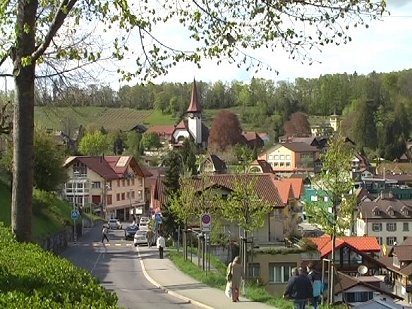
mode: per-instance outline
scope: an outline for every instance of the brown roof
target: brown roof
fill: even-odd
[[[382,199],[373,201],[363,201],[359,203],[358,208],[359,212],[363,219],[383,219],[387,220],[394,219],[412,219],[412,200]],[[389,214],[388,209],[390,206],[394,210],[394,215],[393,216]],[[407,215],[402,209],[406,209],[409,211]],[[380,210],[378,215],[375,210]]]
[[[124,178],[128,167],[132,168],[135,173],[143,177],[146,177],[136,160],[131,156],[74,156],[67,159],[64,166],[67,167],[77,160],[79,161],[98,174],[103,178],[107,180],[111,180]],[[122,159],[122,165],[117,163]]]
[[[147,129],[147,132],[154,132],[158,134],[159,135],[171,136],[173,133],[175,129],[176,128],[172,125],[155,125],[157,126],[153,126]]]
[[[289,199],[294,198],[294,195],[293,190],[291,184],[280,180],[273,180],[273,181],[277,188],[283,203],[286,204],[288,203]]]
[[[273,173],[273,170],[271,165],[265,160],[256,160],[251,163],[251,166],[254,166],[259,165],[261,168],[263,173]]]
[[[295,152],[317,152],[319,151],[316,147],[308,145],[307,143],[299,142],[290,142],[288,143],[281,143],[280,145],[285,147]]]
[[[371,279],[363,279],[372,276],[356,277],[350,276],[345,274],[339,271],[337,274],[338,279],[335,284],[335,295],[343,292],[355,286],[360,285],[367,287],[371,289],[390,296],[390,297],[399,299],[403,299],[403,298],[394,294],[390,293],[390,292],[380,288],[371,282],[383,282],[378,278],[374,277]]]
[[[263,199],[275,207],[283,207],[285,206],[279,194],[278,189],[273,181],[274,175],[270,174],[218,174],[214,175],[209,175],[202,180],[202,176],[193,176],[194,186],[198,192],[211,187],[220,187],[225,188],[230,191],[234,191],[236,180],[243,181],[251,181],[256,178],[255,190],[259,198]],[[162,204],[166,203],[167,198],[164,185],[162,181],[157,181],[152,193],[154,198],[160,201]],[[205,179],[209,182],[204,184]]]
[[[405,245],[401,244],[393,247],[393,255],[397,257],[399,261],[412,261],[412,246],[410,245]]]
[[[215,171],[220,172],[225,172],[227,169],[226,163],[216,155],[212,154],[210,156],[210,160],[214,167]]]
[[[189,106],[187,110],[188,113],[192,113],[201,112],[201,107],[198,98],[198,94],[197,89],[196,82],[194,79],[193,83],[193,87],[192,89],[191,100]]]
[[[295,199],[300,199],[302,195],[304,188],[303,179],[301,178],[295,178],[289,177],[291,178],[283,178],[282,181],[290,183],[293,189]]]

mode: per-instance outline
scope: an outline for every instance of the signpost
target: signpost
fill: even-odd
[[[80,214],[78,210],[77,209],[73,209],[71,213],[71,217],[73,221],[74,235],[73,233],[74,238],[74,242],[78,241],[77,240],[77,236],[76,221],[80,216]]]
[[[206,213],[201,215],[201,231],[205,233],[207,233],[211,232],[211,219],[212,219],[210,214]]]

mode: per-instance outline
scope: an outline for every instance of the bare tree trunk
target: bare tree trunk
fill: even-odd
[[[32,203],[33,181],[33,165],[34,149],[33,145],[34,127],[34,94],[35,62],[31,60],[31,56],[35,48],[35,23],[38,0],[18,0],[16,27],[17,34],[16,45],[12,55],[15,79],[16,96],[14,108],[14,119],[13,136],[14,140],[13,163],[12,209],[12,228],[16,235],[17,241],[31,241],[32,235]]]

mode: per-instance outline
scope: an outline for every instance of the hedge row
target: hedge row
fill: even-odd
[[[104,289],[91,274],[75,266],[69,262],[41,249],[37,244],[17,243],[10,229],[5,227],[0,222],[0,308],[117,308],[117,295]]]

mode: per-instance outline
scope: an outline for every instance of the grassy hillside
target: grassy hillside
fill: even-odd
[[[123,131],[127,131],[139,124],[148,127],[156,125],[171,125],[176,124],[177,119],[167,114],[163,114],[158,110],[137,110],[125,108],[89,107],[37,107],[35,109],[35,121],[36,125],[49,129],[60,130],[67,132],[76,128],[81,125],[87,128],[93,128],[98,129],[102,127],[110,131],[119,129]],[[205,124],[210,128],[215,117],[223,109],[210,109],[202,111]],[[240,121],[240,111],[241,107],[234,107],[227,109],[238,115]],[[247,123],[243,123],[242,128],[244,131],[249,130],[255,130]],[[256,107],[246,107],[253,110]]]
[[[40,239],[45,236],[50,235],[62,230],[62,229],[66,224],[71,222],[71,207],[67,202],[59,200],[49,193],[41,192],[35,192],[33,206],[33,220],[32,225],[33,239],[35,240]],[[2,180],[0,180],[0,222],[3,222],[5,226],[11,226],[11,194],[9,185]]]
[[[36,106],[35,109],[35,121],[36,125],[49,129],[68,131],[68,128],[73,129],[78,127],[81,125],[87,128],[99,128],[103,127],[108,130],[120,129],[126,131],[131,129],[138,124],[143,124],[145,121],[153,112],[152,110],[144,111],[125,108],[90,107],[51,107],[53,106],[41,107]]]

